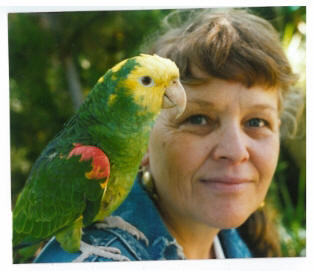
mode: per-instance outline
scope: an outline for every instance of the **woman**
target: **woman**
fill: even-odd
[[[110,227],[112,219],[85,230],[83,240],[98,247],[89,254],[72,254],[64,252],[53,238],[34,262],[102,261],[113,260],[203,259],[208,258],[224,258],[262,256],[279,256],[279,245],[263,210],[264,200],[276,168],[279,153],[281,117],[285,115],[284,101],[290,99],[290,87],[295,83],[296,79],[284,54],[276,32],[268,22],[245,11],[231,11],[220,13],[199,12],[177,27],[172,27],[163,35],[156,40],[150,52],[174,60],[180,69],[182,82],[187,93],[187,107],[183,115],[176,119],[172,110],[161,112],[151,134],[148,152],[142,163],[143,168],[129,196],[114,214],[119,217],[120,227]],[[102,254],[101,246],[119,248],[108,254]]]

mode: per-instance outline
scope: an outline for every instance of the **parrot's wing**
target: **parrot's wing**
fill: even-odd
[[[42,157],[40,157],[40,161],[32,172],[23,191],[19,196],[13,214],[13,227],[14,231],[13,244],[18,244],[25,239],[30,242],[44,239],[53,235],[61,229],[70,225],[84,213],[91,219],[97,214],[97,208],[92,208],[86,211],[86,204],[91,205],[98,206],[105,188],[109,173],[109,162],[105,154],[99,149],[93,146],[84,146],[79,144],[75,144],[71,151],[67,155],[50,150]]]

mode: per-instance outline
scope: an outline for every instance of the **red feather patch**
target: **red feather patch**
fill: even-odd
[[[68,156],[68,159],[72,157],[73,156],[77,156],[81,155],[80,162],[83,161],[87,161],[92,159],[92,169],[90,172],[86,172],[85,174],[86,178],[91,179],[97,179],[97,180],[101,179],[108,178],[110,174],[110,163],[108,158],[104,152],[100,149],[94,146],[90,145],[83,145],[78,143],[74,143],[74,147],[71,151]]]

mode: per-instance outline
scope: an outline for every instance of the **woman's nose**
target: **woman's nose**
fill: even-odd
[[[249,159],[248,143],[248,139],[246,135],[242,130],[242,127],[237,123],[229,124],[224,127],[221,127],[220,131],[217,138],[216,143],[212,149],[212,155],[213,159],[217,160],[224,159],[236,164],[246,161]]]

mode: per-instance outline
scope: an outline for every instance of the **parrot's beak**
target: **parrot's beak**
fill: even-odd
[[[162,108],[171,108],[176,107],[177,113],[176,118],[178,118],[184,111],[186,107],[186,94],[184,88],[181,83],[179,79],[176,79],[171,82],[170,86],[167,87],[163,98]]]

